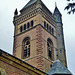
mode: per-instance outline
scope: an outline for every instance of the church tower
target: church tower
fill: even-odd
[[[66,66],[67,68],[66,57],[65,49],[64,40],[63,29],[62,16],[60,12],[57,7],[56,5],[55,8],[53,15],[56,23],[57,36],[57,48],[58,48],[57,52],[59,60],[65,65],[63,66]]]
[[[54,13],[53,15],[41,0],[31,0],[20,10],[20,14],[18,16],[18,12],[17,9],[15,10],[14,15],[14,21],[13,19],[14,27],[15,27],[14,30],[14,41],[13,54],[16,58],[17,57],[31,65],[45,72],[48,72],[52,66],[57,57],[55,56],[57,55],[56,52],[57,50],[58,56],[58,57],[62,63],[66,66],[66,59],[64,43],[63,34],[62,23],[61,16],[60,12],[58,15],[56,8],[55,9]],[[60,39],[58,36],[58,35],[61,37]],[[56,21],[55,19],[56,17]],[[60,19],[60,23],[59,21]],[[63,54],[60,54],[61,53]]]

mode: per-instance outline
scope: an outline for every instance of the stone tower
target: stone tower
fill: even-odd
[[[58,19],[58,16],[61,20],[61,15],[56,13],[57,12],[56,7],[53,15],[51,12],[45,5],[41,0],[31,0],[20,10],[20,14],[18,16],[18,12],[17,9],[15,10],[14,15],[14,21],[13,19],[14,27],[15,27],[14,30],[14,40],[13,55],[19,58],[33,66],[45,72],[48,72],[52,66],[54,62],[56,59],[56,54],[57,56],[56,51],[57,51],[59,59],[60,59],[62,63],[66,66],[66,59],[64,43],[62,27],[62,22],[59,23],[55,18]],[[61,42],[59,38],[58,38],[58,31],[59,33],[60,35],[59,36],[61,36]],[[60,29],[61,32],[59,32]],[[61,27],[58,27],[59,26]]]
[[[64,65],[65,66],[67,67],[66,58],[65,48],[64,41],[63,29],[62,16],[60,12],[57,7],[56,5],[53,15],[56,22],[56,26],[57,34],[57,43],[58,53],[58,57],[59,59]]]

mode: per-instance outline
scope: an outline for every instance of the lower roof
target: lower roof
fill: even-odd
[[[57,75],[62,74],[63,75],[67,74],[68,75],[72,75],[72,74],[61,62],[57,59],[55,63],[53,65],[51,69],[49,70],[48,74],[51,75]]]

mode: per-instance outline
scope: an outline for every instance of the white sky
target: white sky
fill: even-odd
[[[0,49],[4,49],[3,50],[12,54],[13,47],[13,43],[14,29],[13,21],[14,11],[16,8],[20,11],[29,0],[0,0]],[[62,14],[63,24],[64,35],[65,43],[66,50],[67,60],[69,70],[74,74],[72,75],[75,75],[75,22],[74,24],[75,20],[75,14],[68,15],[66,11],[64,11],[64,7],[67,5],[67,1],[65,0],[42,0],[49,9],[52,13],[53,12],[55,7],[55,2],[57,2],[57,6],[61,13]]]

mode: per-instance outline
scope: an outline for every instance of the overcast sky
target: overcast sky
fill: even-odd
[[[13,43],[14,29],[13,21],[14,11],[17,7],[18,11],[20,11],[29,0],[0,0],[0,49],[2,49],[7,52],[12,54],[13,47]],[[67,5],[67,1],[65,0],[42,0],[44,3],[48,8],[51,12],[53,12],[55,7],[55,2],[57,2],[57,6],[60,11],[62,15],[63,25],[64,34],[65,44],[67,59],[68,67],[71,72],[75,75],[75,14],[68,15],[67,12],[68,11],[64,11],[64,7]]]

